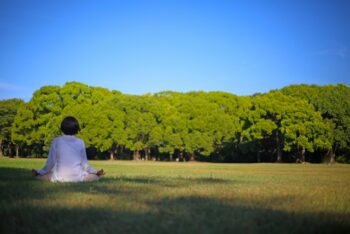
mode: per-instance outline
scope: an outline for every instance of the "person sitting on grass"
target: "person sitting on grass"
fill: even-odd
[[[68,116],[61,121],[61,131],[65,134],[62,136],[56,137],[51,144],[46,164],[42,169],[38,170],[32,169],[32,175],[41,180],[55,182],[72,182],[95,181],[99,180],[99,178],[105,174],[103,169],[97,171],[88,164],[84,141],[74,136],[80,129],[78,121],[74,117]]]

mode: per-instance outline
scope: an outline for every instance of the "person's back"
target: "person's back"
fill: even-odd
[[[37,171],[33,169],[32,173],[40,179],[55,182],[69,182],[92,181],[98,180],[100,176],[105,174],[103,170],[97,171],[88,165],[84,141],[74,136],[80,130],[78,122],[74,117],[66,117],[61,124],[61,130],[65,135],[57,137],[52,141],[46,165],[41,169]]]
[[[56,152],[57,161],[56,162],[56,167],[54,171],[52,181],[83,181],[86,173],[83,167],[85,163],[83,159],[85,148],[84,144],[82,140],[73,136],[68,135],[64,135],[56,138],[53,142]]]

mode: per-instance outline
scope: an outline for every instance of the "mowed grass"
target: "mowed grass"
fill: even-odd
[[[106,176],[98,182],[82,183],[58,183],[40,182],[31,177],[30,168],[41,168],[46,161],[41,159],[14,159],[2,158],[0,162],[0,215],[1,233],[144,233],[350,233],[350,165],[276,164],[226,164],[192,163],[142,162],[118,161],[93,161],[89,162],[97,169],[102,168],[106,170]]]

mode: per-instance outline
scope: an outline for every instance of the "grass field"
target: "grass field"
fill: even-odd
[[[228,164],[145,162],[115,161],[92,161],[91,164],[96,168],[104,168],[108,173],[100,182],[84,183],[58,183],[40,182],[31,177],[29,169],[42,167],[45,161],[41,159],[15,159],[1,158],[0,163],[0,215],[1,233],[100,233],[251,233],[350,233],[350,165],[276,164]]]

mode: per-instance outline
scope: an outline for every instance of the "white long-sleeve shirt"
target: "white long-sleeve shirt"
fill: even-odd
[[[88,173],[95,174],[98,172],[95,169],[89,166],[87,159],[84,141],[74,136],[67,135],[63,135],[55,138],[52,142],[46,164],[42,169],[38,170],[39,175],[44,175],[48,173],[52,173],[51,180],[53,182],[78,182],[83,181],[85,177]]]

